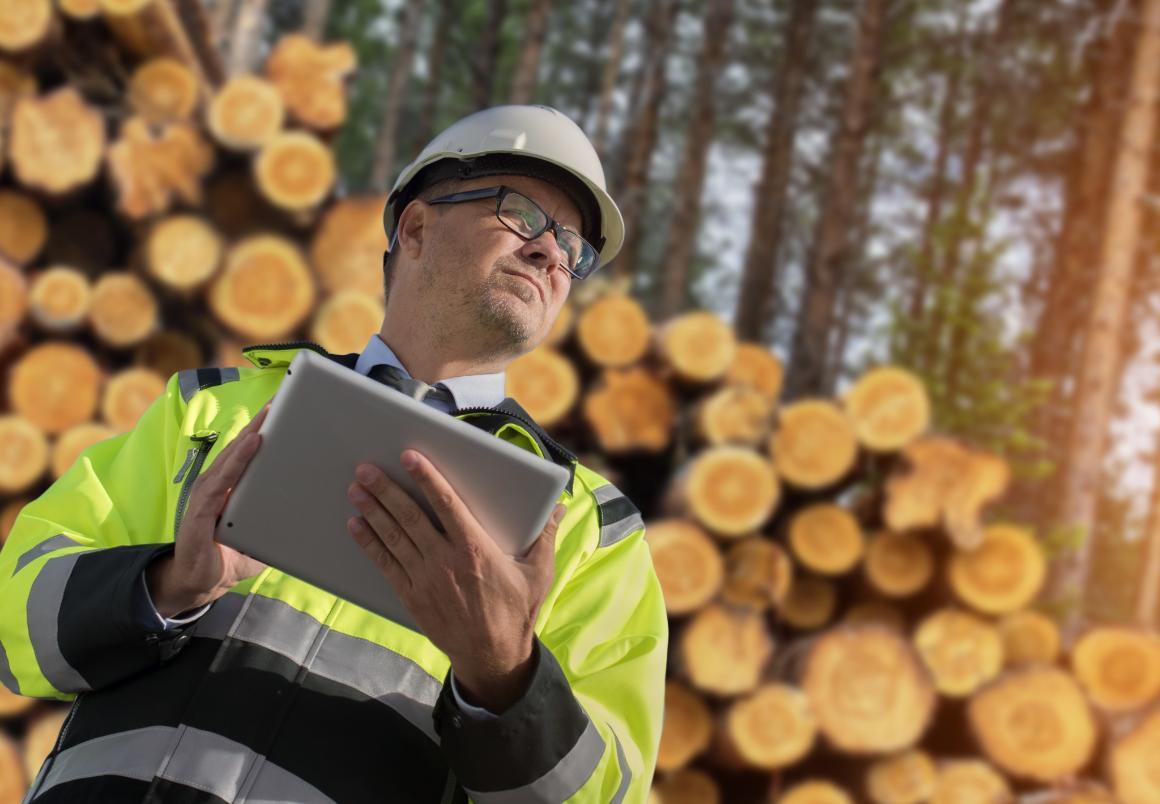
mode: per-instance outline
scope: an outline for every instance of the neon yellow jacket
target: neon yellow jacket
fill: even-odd
[[[237,586],[194,623],[169,631],[143,622],[134,607],[144,589],[142,573],[151,560],[170,551],[194,480],[276,391],[297,349],[311,347],[352,369],[357,355],[330,355],[311,343],[247,347],[244,351],[254,368],[196,369],[175,374],[133,430],[90,447],[46,492],[23,508],[0,555],[0,681],[20,694],[74,701],[59,742],[34,783],[32,801],[155,801],[434,802],[644,802],[653,774],[660,734],[668,634],[665,612],[639,512],[619,490],[554,442],[510,398],[494,409],[459,411],[456,416],[572,470],[562,501],[569,505],[557,537],[555,579],[536,621],[536,669],[525,697],[492,721],[461,712],[450,692],[448,658],[425,637],[271,568]]]

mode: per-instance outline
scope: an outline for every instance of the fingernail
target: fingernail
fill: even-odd
[[[557,506],[553,514],[552,521],[554,525],[557,525],[564,517],[567,511],[567,507],[561,504]]]
[[[417,458],[414,452],[408,450],[403,452],[401,459],[402,466],[409,470],[414,468],[417,466],[418,462]]]

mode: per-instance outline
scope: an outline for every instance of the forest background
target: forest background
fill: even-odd
[[[1140,582],[1150,573],[1146,544],[1160,539],[1160,485],[1156,481],[1160,378],[1156,370],[1158,317],[1156,195],[1152,130],[1160,66],[1136,67],[1148,37],[1142,0],[830,0],[576,0],[441,0],[435,2],[368,0],[241,0],[220,45],[235,64],[256,64],[279,35],[296,30],[353,43],[360,63],[350,88],[350,115],[335,144],[340,164],[340,192],[382,191],[436,131],[474,109],[502,102],[544,102],[580,122],[602,154],[612,192],[624,210],[630,236],[622,254],[605,270],[626,280],[654,319],[702,307],[733,323],[739,337],[768,343],[787,364],[786,398],[838,393],[865,368],[890,361],[922,375],[933,398],[935,427],[1005,455],[1015,469],[1016,485],[999,514],[1034,524],[1056,561],[1051,604],[1063,615],[1123,622],[1160,617]]]

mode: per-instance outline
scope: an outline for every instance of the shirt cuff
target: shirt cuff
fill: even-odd
[[[146,572],[141,572],[138,591],[134,597],[134,611],[136,619],[144,626],[152,630],[169,631],[191,623],[199,619],[208,611],[212,603],[174,618],[166,618],[159,613],[149,593],[146,581]]]
[[[453,671],[450,674],[450,685],[455,702],[463,713],[477,719],[489,720],[495,719],[499,716],[484,708],[472,705],[465,702],[458,689]]]

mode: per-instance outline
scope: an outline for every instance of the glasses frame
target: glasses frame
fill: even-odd
[[[565,264],[560,264],[574,278],[582,281],[596,271],[599,267],[599,252],[579,233],[560,224],[550,216],[532,199],[507,185],[499,185],[454,193],[425,201],[429,204],[451,204],[496,198],[495,213],[497,219],[508,229],[526,241],[534,240],[550,229],[559,246],[560,231],[566,231],[576,236],[581,242],[581,255],[585,246],[592,255],[592,269],[581,275]],[[511,194],[518,195],[540,212],[546,222],[543,227],[529,237],[514,228],[501,216],[500,212],[504,199]]]

